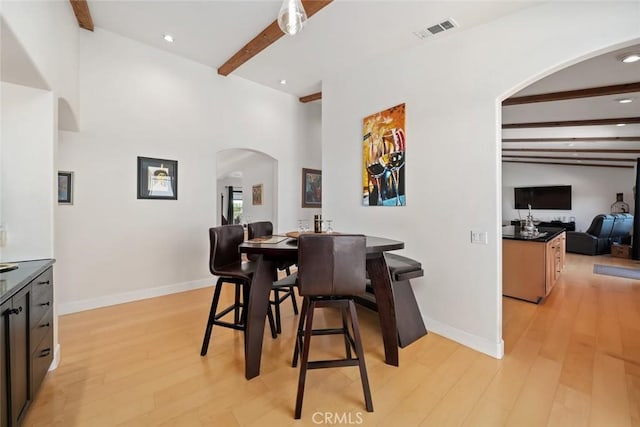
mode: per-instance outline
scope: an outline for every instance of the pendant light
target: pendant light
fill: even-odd
[[[301,0],[284,0],[278,15],[278,24],[280,28],[285,34],[294,35],[298,33],[304,26],[308,18],[302,4]]]

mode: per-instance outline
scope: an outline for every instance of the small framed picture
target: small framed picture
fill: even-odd
[[[252,205],[262,205],[263,185],[263,184],[252,185]]]
[[[58,171],[58,204],[73,204],[73,195],[74,173],[67,171]]]
[[[177,200],[177,193],[178,161],[143,157],[137,157],[137,199],[156,199]]]
[[[320,170],[302,168],[302,208],[321,208],[322,204],[322,174]]]

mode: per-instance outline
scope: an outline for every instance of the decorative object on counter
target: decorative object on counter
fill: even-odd
[[[322,174],[321,170],[302,168],[302,208],[322,208]]]
[[[363,206],[401,206],[406,205],[405,192],[405,135],[404,131],[405,125],[405,104],[403,103],[364,118],[363,123],[363,169],[362,173],[363,187]]]
[[[14,263],[0,263],[0,272],[5,272],[13,270],[18,268],[18,265]]]
[[[137,195],[137,199],[154,199],[177,200],[177,179],[178,165],[177,161],[171,160],[142,157],[137,157],[137,186],[138,190]]]
[[[73,204],[73,183],[74,173],[69,171],[58,171],[58,204]]]
[[[525,224],[523,229],[520,234],[526,237],[538,237],[538,231],[536,226],[535,226],[531,210],[531,204],[529,204],[528,207],[528,215],[527,215]]]
[[[629,211],[629,204],[623,201],[623,193],[616,193],[616,202],[611,205],[611,213],[628,213]]]
[[[315,215],[314,216],[314,233],[321,233],[322,231],[322,216],[321,214],[317,214]]]

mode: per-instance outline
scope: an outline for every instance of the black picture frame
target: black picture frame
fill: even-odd
[[[58,171],[58,204],[73,204],[73,193],[74,177],[74,173],[69,171]]]
[[[302,168],[302,192],[301,196],[302,202],[302,208],[322,208],[322,174],[321,170]]]
[[[172,160],[143,157],[137,157],[137,199],[146,199],[177,200],[178,181],[178,161]]]

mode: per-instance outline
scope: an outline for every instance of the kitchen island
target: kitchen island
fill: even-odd
[[[541,227],[537,236],[526,236],[517,226],[504,226],[503,231],[503,240],[502,291],[503,295],[535,303],[541,302],[551,291],[555,285],[564,267],[565,257],[566,237],[565,228]]]

